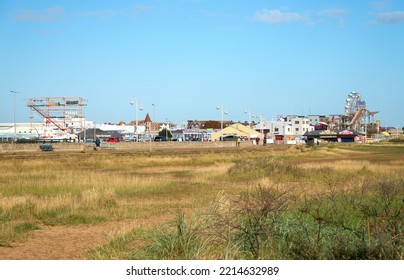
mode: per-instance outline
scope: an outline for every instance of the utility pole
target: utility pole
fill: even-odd
[[[14,142],[16,142],[16,94],[21,92],[18,92],[13,90],[9,91],[12,93],[14,97],[14,101],[13,105],[14,109],[13,113],[14,125]]]

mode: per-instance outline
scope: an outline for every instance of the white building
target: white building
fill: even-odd
[[[287,141],[288,143],[291,141],[300,141],[305,133],[314,130],[314,126],[310,124],[310,120],[306,117],[296,116],[287,116],[286,120],[272,121],[264,121],[257,124],[254,128],[255,130],[263,133],[269,141],[267,142],[271,143],[277,141]]]
[[[310,120],[309,121],[310,125],[316,125],[322,121],[325,117],[326,116],[320,115],[310,115],[306,117]]]
[[[314,125],[311,125],[310,122],[309,118],[305,117],[295,117],[290,120],[291,126],[292,124],[292,135],[301,136],[302,136],[307,132],[313,131],[314,129]]]
[[[51,123],[45,122],[32,122],[28,123],[16,123],[15,127],[13,123],[0,123],[0,137],[3,141],[7,141],[15,138],[18,139],[30,139],[34,138],[43,139],[75,139],[74,130],[72,131],[68,129],[65,131],[63,131]]]

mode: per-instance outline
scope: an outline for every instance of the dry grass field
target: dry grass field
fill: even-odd
[[[104,147],[99,151],[74,144],[60,144],[51,152],[39,152],[36,147],[10,146],[0,148],[0,259],[404,259],[403,233],[404,207],[404,144],[342,145],[324,145],[320,147],[292,146],[251,146],[244,142],[241,148],[205,143],[184,144],[169,143],[150,146],[146,143],[128,143],[124,145]]]

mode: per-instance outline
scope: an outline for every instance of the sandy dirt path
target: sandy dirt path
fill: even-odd
[[[103,244],[118,233],[125,233],[135,227],[140,227],[145,226],[151,221],[143,220],[130,220],[126,221],[107,223],[95,225],[65,226],[43,227],[39,230],[34,231],[32,236],[19,243],[12,244],[12,247],[0,247],[0,259],[7,260],[65,260],[86,259],[90,249]]]

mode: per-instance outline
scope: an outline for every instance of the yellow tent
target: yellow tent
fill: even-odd
[[[242,138],[254,138],[261,137],[261,134],[253,129],[251,129],[248,127],[238,123],[237,123],[223,129],[223,136],[234,135],[235,135]],[[220,140],[220,139],[222,135],[222,131],[220,129],[219,131],[212,134],[211,139],[213,141]]]
[[[384,131],[380,133],[382,134],[387,137],[388,137],[391,135],[387,132]]]

